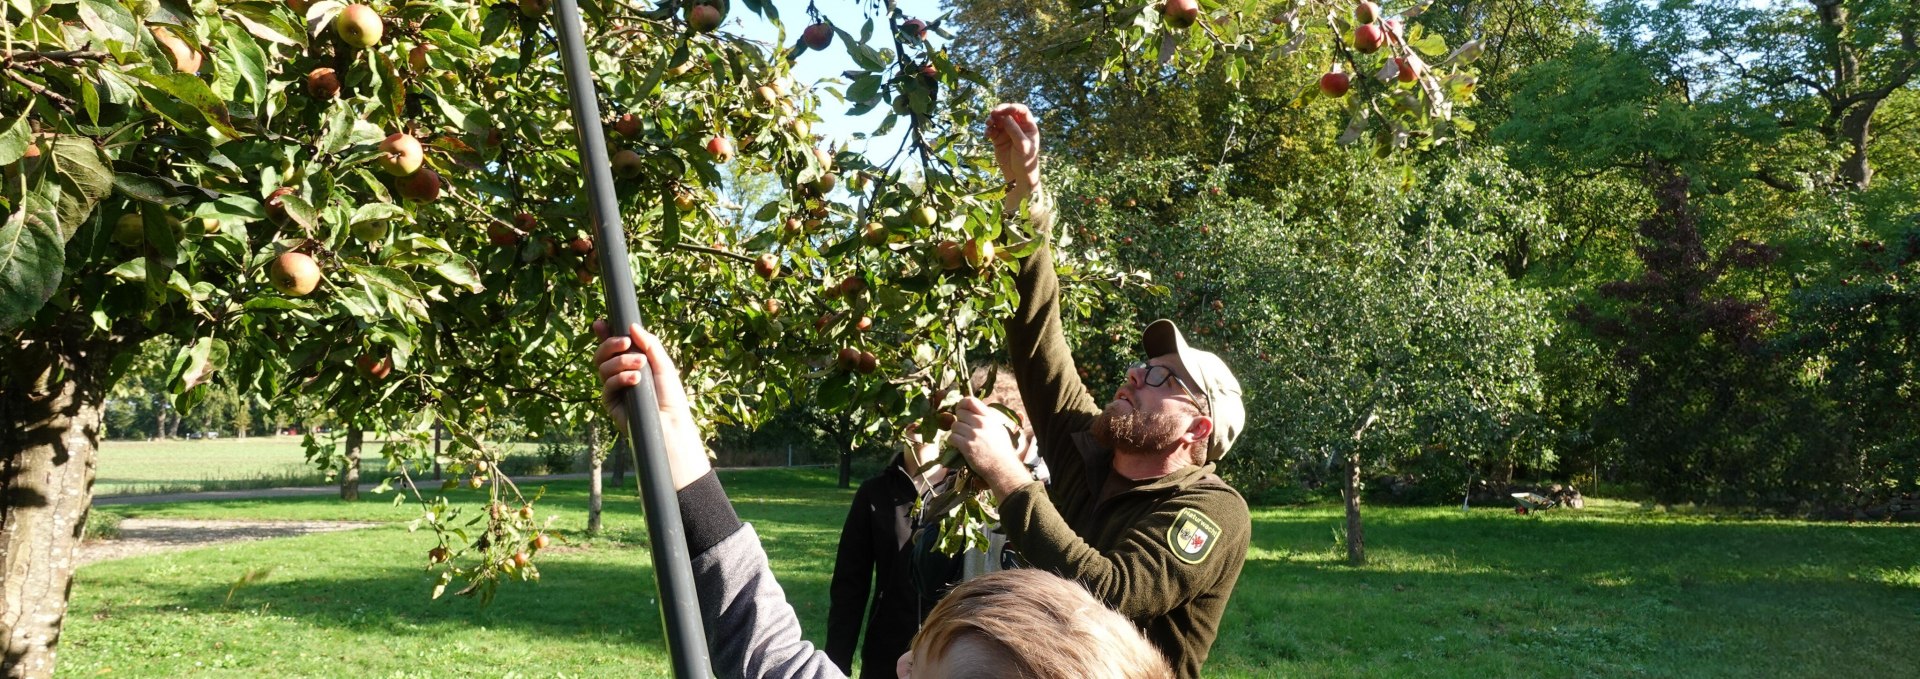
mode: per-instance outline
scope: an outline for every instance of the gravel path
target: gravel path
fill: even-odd
[[[129,518],[120,522],[118,538],[110,540],[91,540],[81,545],[79,564],[195,548],[213,545],[363,528],[382,524],[371,522],[149,519]]]

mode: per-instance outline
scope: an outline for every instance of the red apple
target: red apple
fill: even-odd
[[[925,39],[928,28],[926,23],[919,19],[909,19],[902,23],[901,29],[903,33],[913,41],[917,41]]]
[[[314,69],[307,74],[306,89],[311,97],[322,100],[330,100],[337,97],[341,89],[341,82],[335,70],[327,67],[320,67]]]
[[[381,142],[378,148],[381,153],[376,159],[376,165],[391,176],[402,177],[412,174],[419,169],[424,161],[424,148],[417,138],[403,132],[398,132],[391,135]]]
[[[421,202],[432,202],[437,201],[441,193],[441,178],[433,169],[423,168],[397,181],[398,193],[405,198]]]
[[[803,30],[801,40],[810,50],[824,50],[831,45],[834,34],[832,26],[824,21],[809,26]]]
[[[936,245],[936,256],[943,269],[951,271],[961,268],[965,263],[966,259],[960,244],[952,241],[942,241]]]
[[[379,44],[384,30],[380,15],[367,5],[355,3],[347,6],[335,19],[334,29],[343,42],[355,48],[362,49],[370,48]]]
[[[633,178],[639,176],[644,169],[644,160],[639,154],[629,149],[622,149],[614,154],[611,159],[611,163],[614,173],[623,178]]]
[[[163,26],[153,26],[149,30],[167,52],[176,71],[181,73],[196,74],[203,66],[204,56],[185,41]]]
[[[1414,63],[1404,58],[1396,58],[1395,60],[1397,67],[1397,79],[1401,82],[1411,83],[1416,81],[1420,75],[1418,68]]]
[[[275,289],[288,296],[299,297],[309,294],[316,288],[321,277],[321,271],[311,256],[302,253],[290,252],[278,256],[269,267],[268,276],[270,282]]]
[[[289,217],[281,198],[293,194],[297,191],[291,187],[279,187],[269,194],[265,202],[267,207],[269,220],[276,225],[283,225]]]
[[[1183,29],[1191,27],[1197,20],[1200,10],[1197,0],[1166,0],[1162,8],[1163,17],[1165,22],[1173,27]]]
[[[356,359],[356,366],[361,375],[377,381],[385,379],[391,371],[392,367],[390,358],[386,357],[377,358],[370,354],[363,354]]]
[[[593,240],[583,237],[577,237],[569,242],[568,246],[571,251],[578,255],[587,255],[593,251]]]
[[[711,5],[701,4],[690,7],[687,13],[687,23],[693,30],[703,33],[709,33],[717,29],[724,20],[724,16],[718,8]]]
[[[723,163],[729,162],[734,155],[734,148],[731,140],[722,136],[714,136],[707,141],[706,150],[712,155],[716,162]]]
[[[1366,24],[1356,28],[1354,34],[1354,43],[1355,49],[1363,53],[1370,54],[1374,53],[1384,44],[1386,35],[1384,31],[1378,26],[1373,24]]]
[[[1353,14],[1356,24],[1370,24],[1376,21],[1379,17],[1379,6],[1375,3],[1367,0],[1363,0],[1355,6]]]
[[[1348,74],[1341,72],[1329,72],[1321,76],[1319,80],[1319,88],[1325,96],[1337,98],[1344,96],[1350,90],[1351,82]]]
[[[989,239],[971,239],[964,245],[964,256],[969,265],[977,269],[983,269],[992,262],[994,257],[994,243]]]
[[[764,279],[772,279],[778,276],[780,269],[780,261],[776,255],[769,253],[758,256],[754,262],[754,272]]]
[[[521,232],[512,227],[497,221],[489,222],[487,230],[489,242],[497,246],[506,247],[518,244],[523,236]]]
[[[614,132],[623,138],[631,140],[639,138],[645,129],[641,118],[631,113],[627,113],[616,118],[612,125]]]

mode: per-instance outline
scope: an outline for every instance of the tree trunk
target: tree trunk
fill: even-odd
[[[851,488],[852,469],[851,469],[853,453],[852,445],[848,443],[840,446],[839,463],[839,473],[838,484],[841,489]]]
[[[1840,178],[1851,187],[1860,190],[1869,188],[1873,170],[1869,162],[1868,150],[1871,140],[1870,128],[1871,119],[1882,100],[1877,99],[1864,102],[1856,106],[1845,115],[1840,124],[1841,139],[1850,147],[1850,155],[1842,161],[1839,172]]]
[[[340,498],[346,501],[357,501],[359,497],[360,464],[363,440],[363,430],[357,426],[348,426],[344,458],[340,475]]]
[[[1357,566],[1365,564],[1364,538],[1360,509],[1360,488],[1361,462],[1359,448],[1356,444],[1347,456],[1345,483],[1346,531],[1346,545],[1349,564]]]
[[[65,617],[82,527],[90,508],[108,367],[112,358],[106,345],[58,346],[25,338],[0,366],[0,455],[0,486],[5,489],[0,506],[0,625],[6,649],[0,659],[0,676],[41,678],[54,674],[57,645]]]
[[[601,449],[599,427],[590,421],[587,426],[587,439],[589,470],[589,512],[586,531],[589,535],[599,533],[602,527],[603,489],[602,473],[605,456]]]

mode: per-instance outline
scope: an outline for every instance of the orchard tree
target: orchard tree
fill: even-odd
[[[1117,378],[1144,318],[1178,319],[1196,344],[1221,353],[1250,392],[1277,406],[1272,416],[1248,431],[1221,467],[1242,488],[1258,490],[1293,481],[1303,469],[1337,468],[1348,500],[1348,553],[1356,562],[1365,559],[1359,499],[1363,471],[1403,465],[1455,470],[1443,478],[1461,488],[1476,469],[1513,462],[1550,464],[1536,414],[1541,395],[1534,355],[1548,328],[1540,296],[1507,277],[1495,254],[1504,228],[1523,228],[1543,215],[1525,193],[1489,192],[1487,188],[1519,183],[1496,159],[1481,155],[1396,175],[1363,156],[1321,182],[1289,188],[1281,205],[1267,206],[1218,191],[1222,176],[1192,173],[1183,160],[1140,161],[1096,172],[1062,171],[1062,191],[1085,198],[1069,201],[1061,217],[1075,229],[1061,239],[1090,252],[1083,259],[1112,258],[1120,269],[1150,274],[1157,295],[1108,304],[1105,311],[1077,314],[1080,343],[1107,347],[1093,366]],[[1514,227],[1488,225],[1497,216],[1523,223]],[[1063,280],[1080,279],[1078,271],[1062,270]]]
[[[177,409],[191,406],[214,380],[263,399],[309,399],[390,438],[389,456],[420,457],[435,420],[453,433],[453,476],[489,493],[479,514],[413,487],[436,544],[421,559],[445,586],[486,599],[503,580],[537,578],[542,535],[531,502],[500,473],[489,435],[500,421],[570,421],[593,404],[587,321],[602,315],[593,235],[579,190],[579,159],[546,2],[485,3],[408,0],[271,2],[30,0],[4,5],[0,125],[0,328],[10,343],[0,415],[6,501],[0,527],[8,676],[50,675],[91,487],[103,400],[142,342],[171,347],[168,391]],[[1000,217],[1001,184],[980,136],[986,80],[938,47],[939,23],[883,5],[833,18],[814,6],[792,47],[759,45],[726,33],[726,0],[668,0],[652,7],[608,0],[582,3],[636,282],[650,328],[673,344],[703,422],[753,424],[768,410],[803,399],[852,416],[871,437],[908,418],[937,423],[939,411],[970,386],[963,356],[991,346],[1014,303],[1008,259],[1030,252],[1047,234],[1022,233]],[[1361,21],[1347,8],[1286,27],[1295,44],[1312,38],[1364,79],[1350,105],[1349,141],[1369,137],[1382,149],[1425,144],[1469,81],[1449,79],[1436,41],[1383,16]],[[1166,58],[1175,70],[1197,68],[1217,52],[1243,72],[1256,38],[1181,0],[1162,6],[1099,10],[1129,22],[1102,28],[1109,62]],[[837,152],[811,132],[826,99],[844,100],[852,113],[885,110],[875,135],[904,126],[902,147],[887,159]],[[776,177],[780,190],[743,220],[715,199],[726,188],[722,169]],[[786,77],[790,61],[838,45],[858,66],[838,83],[812,88]],[[770,4],[742,0],[744,9],[777,20]]]
[[[499,452],[485,437],[499,421],[563,422],[594,406],[586,324],[602,311],[575,146],[545,3],[139,2],[8,3],[0,131],[6,221],[0,229],[0,328],[10,341],[0,424],[5,453],[5,663],[9,676],[50,675],[91,483],[103,398],[144,341],[172,347],[168,385],[176,408],[190,407],[212,380],[270,399],[305,399],[397,440],[389,455],[419,457],[436,419],[455,436],[453,477],[490,493],[480,516],[423,490],[421,523],[437,536],[421,561],[463,592],[488,597],[501,580],[536,578],[541,536],[532,506],[498,471]],[[859,37],[834,29],[863,71],[841,95],[870,107],[895,101],[882,127],[907,126],[909,146],[881,163],[831,151],[810,131],[823,92],[787,78],[789,59],[807,56],[738,39],[717,27],[729,6],[672,2],[655,7],[589,3],[587,35],[603,94],[637,282],[652,329],[674,343],[704,421],[753,423],[768,406],[804,398],[861,415],[873,433],[883,420],[924,416],[926,394],[961,375],[954,348],[985,344],[1012,303],[1007,264],[995,257],[950,263],[939,255],[963,243],[1000,242],[1010,257],[1033,245],[1030,235],[1003,232],[989,162],[976,135],[979,90],[925,38],[923,22],[890,10],[865,21]],[[714,199],[727,165],[775,178],[782,189],[747,221],[726,218]]]

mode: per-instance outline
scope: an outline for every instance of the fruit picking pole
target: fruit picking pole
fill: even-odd
[[[650,376],[643,371],[641,382],[624,393],[621,405],[627,417],[650,542],[653,565],[659,592],[665,633],[676,678],[710,678],[712,674],[684,530],[657,416],[657,399]],[[633,278],[625,246],[624,227],[618,208],[593,75],[584,45],[583,26],[577,0],[558,0],[554,18],[585,178],[586,188],[605,284],[610,332],[621,332],[640,321]]]

